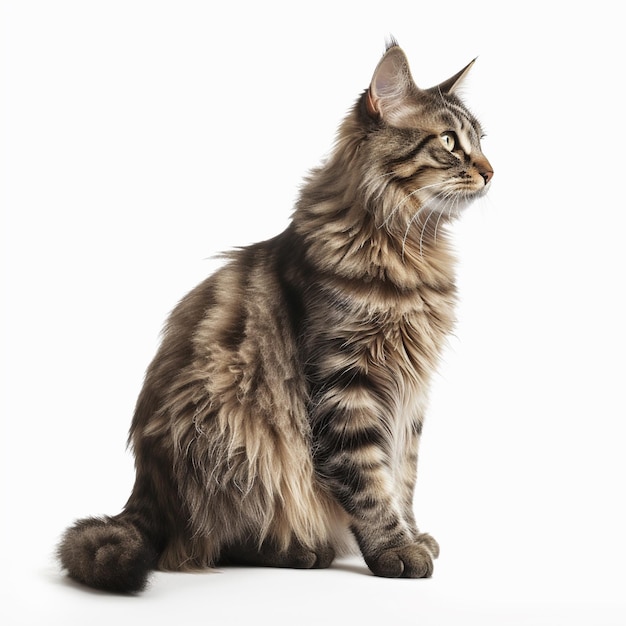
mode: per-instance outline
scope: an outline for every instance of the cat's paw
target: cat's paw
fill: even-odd
[[[427,533],[419,533],[417,536],[417,543],[423,544],[428,550],[430,552],[433,559],[438,559],[440,552],[439,544],[432,536]]]
[[[293,541],[287,550],[282,550],[270,541],[261,546],[245,543],[231,546],[221,555],[220,564],[245,565],[302,569],[315,569],[328,568],[332,563],[335,557],[335,552],[333,548],[325,545],[313,548],[306,547],[297,541]]]
[[[285,566],[300,569],[319,569],[328,568],[332,563],[335,557],[335,551],[329,547],[322,547],[318,548],[314,551],[299,547],[297,550],[290,550],[287,555]]]
[[[415,542],[402,546],[390,548],[375,556],[366,559],[369,568],[377,576],[393,578],[429,578],[433,572],[433,560],[439,556],[439,544],[429,535],[425,533],[419,535]]]

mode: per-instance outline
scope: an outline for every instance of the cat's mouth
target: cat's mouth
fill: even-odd
[[[470,200],[472,201],[484,196],[490,189],[491,183],[489,179],[486,183],[477,189],[470,192]]]

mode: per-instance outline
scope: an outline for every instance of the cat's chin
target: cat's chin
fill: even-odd
[[[474,199],[464,198],[452,201],[449,200],[445,201],[432,201],[425,205],[425,212],[429,221],[435,218],[440,222],[447,221],[451,221],[459,217],[472,203]]]
[[[450,220],[458,217],[478,199],[484,196],[490,188],[488,184],[480,190],[446,198],[433,198],[424,205],[424,210],[427,214],[441,216],[441,219],[446,219]]]

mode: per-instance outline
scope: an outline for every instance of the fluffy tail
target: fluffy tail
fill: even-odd
[[[159,555],[157,550],[146,534],[130,515],[123,513],[115,517],[89,518],[79,520],[65,532],[58,548],[58,557],[71,578],[89,586],[107,591],[133,593],[144,589],[151,571],[156,568]]]

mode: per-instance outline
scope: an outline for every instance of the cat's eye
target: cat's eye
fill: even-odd
[[[448,131],[441,134],[441,140],[445,148],[451,152],[457,148],[458,143],[458,139],[456,135],[453,131]]]

